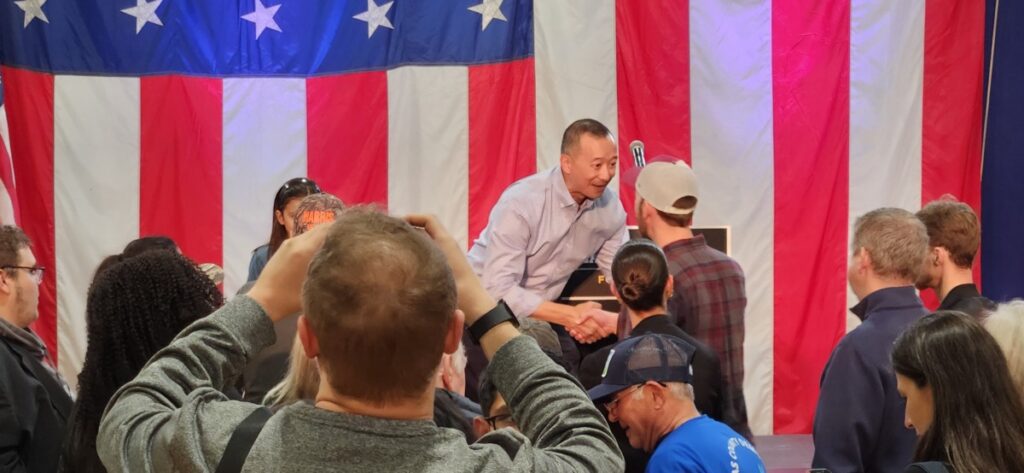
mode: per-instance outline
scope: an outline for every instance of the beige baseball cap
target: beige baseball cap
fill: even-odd
[[[690,215],[695,209],[696,203],[699,199],[699,189],[695,173],[684,161],[668,156],[658,156],[650,161],[647,165],[640,169],[635,179],[635,188],[637,196],[642,198],[654,208],[667,214],[682,215]],[[693,205],[687,208],[676,207],[675,202],[687,197],[692,197],[694,201]]]

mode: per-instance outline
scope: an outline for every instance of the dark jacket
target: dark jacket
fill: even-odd
[[[975,284],[963,284],[953,288],[942,301],[937,310],[953,310],[963,312],[977,319],[981,319],[988,312],[996,310],[996,304],[989,299],[981,295]]]
[[[692,364],[694,377],[693,382],[696,408],[701,412],[732,427],[736,420],[731,414],[723,395],[721,365],[718,357],[712,349],[688,334],[671,321],[666,315],[656,315],[644,319],[631,330],[630,337],[648,334],[661,334],[674,336],[682,339],[696,348]],[[582,361],[579,371],[579,379],[587,390],[601,383],[601,375],[607,358],[614,345],[603,348],[585,357]],[[626,460],[626,472],[641,472],[645,469],[649,454],[631,447],[623,431],[617,423],[613,423],[611,427]]]
[[[0,471],[43,473],[56,471],[67,421],[73,401],[57,380],[27,348],[10,339],[0,336]]]
[[[890,357],[893,342],[908,326],[928,312],[912,287],[905,286],[878,290],[868,295],[851,310],[864,322],[845,336],[833,351],[822,376],[820,395],[815,416],[813,434],[815,449],[812,465],[816,468],[828,468],[833,473],[865,472],[900,473],[911,463],[916,439],[914,432],[904,426],[905,401],[898,394]]]

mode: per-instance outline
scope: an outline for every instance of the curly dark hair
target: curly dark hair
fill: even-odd
[[[223,304],[223,297],[213,282],[188,258],[172,251],[149,251],[115,263],[98,275],[89,289],[86,310],[88,342],[84,365],[78,379],[79,384],[78,397],[73,410],[63,448],[61,471],[90,472],[105,472],[96,451],[96,437],[103,409],[117,389],[135,377],[152,355],[165,346],[189,324],[209,314]]]
[[[95,270],[93,278],[94,281],[102,273],[115,264],[124,260],[124,259],[136,256],[145,252],[159,250],[180,253],[179,248],[175,242],[171,238],[164,236],[148,236],[133,240],[126,245],[122,253],[108,256],[102,260]]]

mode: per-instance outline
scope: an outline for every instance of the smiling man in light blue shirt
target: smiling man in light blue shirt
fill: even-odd
[[[469,251],[469,260],[491,295],[504,300],[519,318],[531,317],[563,326],[583,335],[581,341],[592,341],[614,332],[616,315],[601,311],[595,302],[573,306],[553,302],[563,289],[573,271],[586,260],[595,256],[598,266],[608,277],[612,260],[620,245],[627,240],[626,214],[616,193],[608,187],[616,172],[618,156],[615,140],[608,128],[596,120],[582,119],[571,124],[563,135],[559,165],[516,182],[506,189],[492,210],[487,225]]]

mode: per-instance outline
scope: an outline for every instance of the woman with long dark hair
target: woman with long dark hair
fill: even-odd
[[[213,282],[190,260],[174,251],[149,251],[114,263],[98,274],[89,290],[86,310],[88,342],[84,365],[78,379],[79,385],[78,396],[72,413],[60,463],[62,472],[104,472],[95,448],[97,431],[104,408],[116,390],[135,377],[152,355],[165,346],[185,327],[210,313],[223,304],[223,297]]]
[[[1004,355],[994,339],[977,321],[963,313],[952,311],[941,311],[925,317],[914,323],[896,341],[891,355],[899,392],[906,400],[906,425],[918,432],[918,440],[914,460],[919,462],[932,461],[947,463],[956,473],[1024,472],[1024,404],[1011,380]]]
[[[269,242],[255,249],[250,261],[248,277],[248,281],[256,280],[269,259],[286,239],[290,238],[294,234],[293,226],[296,207],[303,197],[314,194],[318,194],[322,191],[315,182],[307,178],[301,177],[291,179],[282,185],[274,196],[272,217],[272,227]]]

